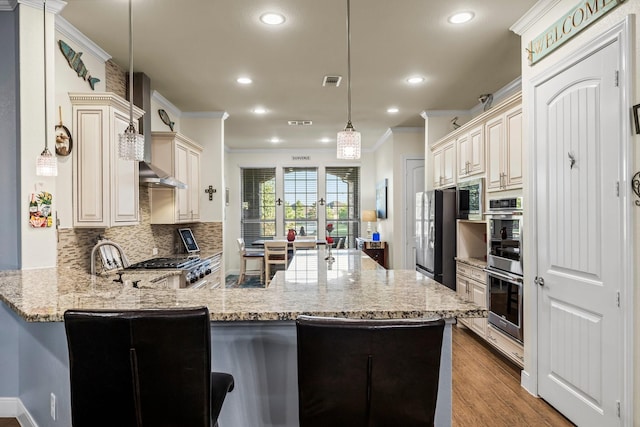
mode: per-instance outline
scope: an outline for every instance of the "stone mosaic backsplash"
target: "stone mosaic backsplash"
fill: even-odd
[[[211,253],[221,251],[223,247],[222,236],[222,222],[193,223],[160,225],[150,223],[150,207],[147,187],[140,187],[140,224],[135,226],[127,226],[107,228],[75,228],[58,230],[57,267],[70,267],[90,272],[90,252],[101,236],[113,241],[122,247],[130,263],[135,263],[153,257],[152,249],[157,247],[159,256],[184,252],[184,248],[176,229],[186,227],[191,228],[199,247],[202,252]]]

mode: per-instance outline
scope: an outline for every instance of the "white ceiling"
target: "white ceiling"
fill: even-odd
[[[336,133],[344,128],[347,118],[347,59],[346,0],[133,0],[134,50],[134,69],[149,75],[153,88],[184,112],[226,111],[230,116],[225,123],[225,145],[232,149],[276,148],[326,149],[335,147]],[[534,4],[534,0],[351,0],[352,74],[352,119],[354,127],[362,133],[363,149],[373,147],[390,127],[425,126],[419,112],[427,110],[471,109],[481,93],[492,93],[520,76],[520,39],[508,29]],[[128,70],[128,2],[124,0],[68,0],[61,15],[112,56],[121,67]],[[268,10],[285,14],[287,21],[278,27],[269,27],[259,22],[259,16]],[[446,22],[449,15],[462,10],[474,11],[476,18],[467,24],[453,25]],[[324,75],[343,75],[340,87],[321,87]],[[425,82],[416,86],[407,85],[406,78],[413,75],[425,76]],[[313,120],[313,126],[290,127],[287,120]],[[241,75],[251,76],[253,84],[244,87],[235,81]],[[260,105],[269,111],[258,117],[251,110]],[[385,112],[392,105],[400,110],[395,115]],[[283,141],[275,145],[268,140],[276,136]],[[331,142],[320,142],[323,137],[331,138]]]

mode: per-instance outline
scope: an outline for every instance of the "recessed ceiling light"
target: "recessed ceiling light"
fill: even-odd
[[[252,83],[252,79],[248,77],[240,77],[236,79],[239,84],[247,85]]]
[[[399,112],[399,109],[396,107],[391,107],[387,109],[387,112],[390,113],[395,113]]]
[[[272,137],[270,140],[271,143],[278,143],[282,141],[277,137]]]
[[[473,19],[475,15],[474,14],[473,12],[466,11],[464,12],[460,12],[456,13],[448,18],[448,22],[454,24],[460,24],[468,22]]]
[[[323,143],[327,143],[331,142],[331,139],[327,137],[325,137],[321,139],[322,144]]]
[[[414,76],[407,78],[407,82],[410,84],[418,84],[424,82],[425,78],[420,76]]]
[[[265,108],[261,107],[257,107],[253,109],[253,112],[256,114],[264,114],[268,111]]]
[[[260,21],[268,25],[279,25],[285,22],[285,17],[282,15],[277,13],[269,12],[260,16]]]

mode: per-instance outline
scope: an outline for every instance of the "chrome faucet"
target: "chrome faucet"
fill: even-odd
[[[96,270],[95,255],[98,249],[104,246],[111,246],[117,250],[120,259],[121,265],[119,265],[117,259],[108,259],[104,251],[103,252],[103,259],[112,269],[119,268],[125,268],[129,266],[129,262],[124,253],[124,251],[121,246],[116,243],[109,240],[104,239],[99,241],[93,248],[91,252],[91,275],[96,275]]]

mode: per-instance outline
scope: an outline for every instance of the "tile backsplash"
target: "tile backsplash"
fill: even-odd
[[[159,225],[150,223],[150,208],[148,191],[147,187],[140,186],[140,225],[105,228],[75,228],[58,230],[57,267],[70,267],[89,272],[91,251],[100,235],[122,246],[130,264],[154,257],[151,250],[156,247],[160,256],[184,251],[182,243],[176,229],[186,227],[191,228],[201,251],[209,253],[223,250],[223,237],[222,222],[208,222],[181,224]]]

